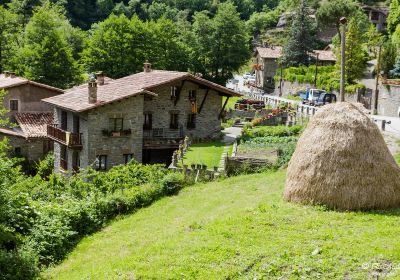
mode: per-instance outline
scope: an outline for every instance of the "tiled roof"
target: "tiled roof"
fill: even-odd
[[[152,91],[155,87],[170,83],[171,82],[181,80],[191,80],[233,97],[241,95],[227,88],[197,77],[186,72],[165,71],[157,70],[153,70],[150,72],[142,72],[119,79],[110,81],[102,86],[98,85],[97,92],[97,98],[98,102],[94,104],[90,104],[88,101],[88,89],[87,85],[83,86],[82,85],[67,91],[65,94],[52,97],[43,100],[44,102],[63,108],[73,111],[80,112],[88,110],[113,102],[143,93],[155,95]]]
[[[314,50],[314,53],[318,54],[318,60],[325,61],[332,61],[332,62],[336,61],[336,56],[335,56],[333,51],[329,50]]]
[[[3,74],[0,74],[0,89],[5,89],[14,87],[26,84],[29,84],[48,89],[56,91],[62,93],[65,92],[61,89],[57,88],[47,85],[28,80],[20,77],[7,77]]]
[[[260,55],[261,58],[280,58],[282,54],[282,47],[280,46],[274,46],[272,47],[257,47],[257,51]]]
[[[282,55],[282,47],[280,46],[276,46],[272,47],[258,47],[257,50],[261,58],[269,58],[276,59],[281,57]],[[311,55],[315,57],[316,52],[317,53],[319,54],[318,59],[322,61],[336,61],[336,58],[334,54],[331,50],[314,50],[314,54]]]
[[[38,138],[47,137],[47,124],[54,124],[53,113],[20,113],[16,114],[16,120],[26,138]]]

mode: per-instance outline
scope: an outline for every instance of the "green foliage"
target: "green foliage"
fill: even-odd
[[[340,33],[340,25],[339,21],[341,17],[345,17],[349,18],[357,13],[358,10],[360,9],[356,2],[352,0],[328,0],[330,1],[324,0],[320,5],[319,9],[317,10],[316,17],[319,25],[326,27],[336,27],[337,32]]]
[[[290,31],[288,40],[283,49],[282,64],[286,66],[297,66],[304,65],[308,66],[310,62],[310,57],[309,55],[313,50],[315,42],[315,32],[314,27],[309,17],[309,13],[308,8],[305,1],[302,0],[299,7],[296,11]]]
[[[191,42],[192,52],[190,59],[194,62],[193,68],[194,72],[199,72],[206,78],[221,84],[225,84],[241,66],[248,61],[250,54],[248,43],[249,39],[245,25],[240,19],[240,17],[234,5],[230,2],[226,2],[219,5],[217,12],[214,18],[210,18],[205,12],[197,13],[194,15],[193,34],[188,37],[194,40]]]
[[[390,76],[393,78],[400,78],[400,58],[399,58],[393,67],[393,68],[390,72]]]
[[[54,154],[52,153],[48,153],[45,158],[38,163],[37,162],[36,167],[37,175],[44,179],[46,179],[50,176],[54,169]]]
[[[244,137],[259,137],[276,136],[281,137],[298,135],[303,130],[303,126],[297,125],[289,127],[285,126],[281,125],[283,126],[260,126],[249,129],[247,128],[244,129],[243,134]]]
[[[355,18],[351,18],[348,25],[348,29],[346,33],[346,46],[345,53],[346,57],[345,66],[345,70],[346,82],[349,84],[354,84],[357,80],[361,78],[363,74],[367,64],[368,59],[368,55],[363,48],[363,34],[361,29],[360,24]],[[337,58],[337,68],[340,69],[340,64],[341,58],[340,53],[340,49],[339,47],[336,54]]]
[[[398,52],[396,47],[389,39],[383,46],[380,61],[380,68],[386,76],[390,76],[391,74],[390,70],[392,70],[396,61],[396,56],[397,58]]]
[[[271,28],[276,26],[278,22],[280,14],[279,10],[277,8],[276,10],[265,12],[253,13],[250,17],[248,21],[247,20],[246,25],[249,30],[253,35],[254,36],[256,36],[260,34],[265,31],[265,29]]]
[[[35,81],[61,88],[67,88],[73,85],[81,79],[81,72],[73,56],[74,51],[72,47],[69,43],[62,27],[66,25],[66,19],[56,5],[51,5],[48,2],[36,10],[26,27],[24,38],[24,46],[19,50],[18,57],[18,72],[24,76]]]
[[[400,25],[400,4],[399,0],[391,0],[389,10],[390,8],[389,14],[387,18],[387,30],[389,34],[392,34],[396,32]]]
[[[11,70],[6,68],[10,68],[15,58],[15,52],[17,49],[21,31],[22,27],[18,20],[18,16],[10,11],[6,9],[2,6],[0,6],[0,72],[3,72],[5,70]]]

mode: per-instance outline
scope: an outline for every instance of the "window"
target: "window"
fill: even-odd
[[[191,102],[195,102],[196,101],[196,97],[197,93],[196,90],[189,90],[189,99]]]
[[[147,130],[151,130],[152,128],[152,114],[150,113],[145,113],[144,116],[144,120],[143,129]]]
[[[177,113],[171,113],[170,116],[170,129],[178,129],[179,126],[178,119],[179,114]]]
[[[109,121],[109,127],[110,131],[116,132],[117,131],[122,131],[123,129],[123,118],[110,118]]]
[[[19,107],[19,101],[17,100],[10,100],[10,111],[18,111]]]
[[[98,155],[96,158],[96,169],[99,170],[107,170],[107,155]]]
[[[127,164],[133,159],[133,154],[125,154],[123,155],[124,159],[124,163]]]
[[[61,147],[60,156],[60,165],[61,169],[66,170],[68,170],[68,154],[67,147],[62,145]]]
[[[80,132],[80,120],[79,116],[75,116],[74,114],[73,119],[73,132],[77,134],[81,133]]]
[[[61,111],[61,129],[63,130],[67,130],[68,119],[68,115],[66,111]]]
[[[196,126],[196,114],[190,114],[188,115],[188,119],[187,128],[190,129],[194,129]]]
[[[177,97],[178,93],[178,88],[175,86],[171,86],[171,100],[173,100],[177,98],[178,96]]]

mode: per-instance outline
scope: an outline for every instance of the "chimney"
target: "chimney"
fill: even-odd
[[[6,78],[10,77],[10,71],[4,71],[4,75]]]
[[[88,84],[88,100],[90,104],[95,104],[97,101],[97,83],[95,79],[91,79]]]
[[[16,78],[16,73],[15,72],[11,72],[9,73],[11,78]]]
[[[144,64],[144,72],[147,73],[148,73],[152,71],[151,65],[152,64],[146,61]]]
[[[96,73],[97,83],[97,84],[101,86],[105,84],[105,76],[103,71],[100,71]]]

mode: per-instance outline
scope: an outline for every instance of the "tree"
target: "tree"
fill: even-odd
[[[372,24],[370,24],[370,26],[367,32],[364,36],[366,41],[366,44],[369,50],[369,51],[373,53],[374,57],[377,57],[377,50],[379,46],[383,44],[384,38],[382,34],[377,31],[376,27]]]
[[[249,31],[254,37],[258,35],[262,32],[269,28],[275,27],[277,24],[279,19],[279,15],[278,10],[273,10],[275,11],[265,12],[253,13],[250,17],[250,18],[246,23],[246,25]]]
[[[321,4],[319,9],[317,11],[316,16],[318,24],[322,26],[329,27],[335,27],[338,33],[340,34],[340,25],[339,21],[341,17],[347,17],[349,18],[355,14],[359,8],[356,3],[352,0],[324,0]]]
[[[226,80],[232,77],[234,72],[238,70],[250,58],[249,45],[249,37],[246,31],[246,28],[235,7],[231,2],[227,2],[219,4],[217,12],[214,18],[210,19],[208,15],[204,12],[195,14],[193,27],[195,42],[191,45],[193,50],[192,55],[192,59],[194,61],[194,70],[203,74],[203,76],[221,84],[225,84]]]
[[[309,17],[309,12],[304,0],[302,0],[300,5],[295,13],[290,31],[289,32],[289,37],[287,43],[283,49],[282,63],[286,66],[297,66],[304,65],[308,66],[310,61],[310,53],[312,53],[315,42],[315,31],[311,21]]]
[[[2,72],[12,65],[12,62],[15,58],[15,53],[19,42],[21,30],[22,28],[18,21],[18,17],[2,6],[0,6],[0,73]]]
[[[390,72],[390,76],[393,78],[400,78],[400,57],[395,64],[393,68]]]
[[[91,36],[83,53],[83,61],[88,72],[103,71],[112,78],[119,78],[139,71],[142,67],[144,60],[145,62],[144,50],[150,46],[145,46],[145,29],[143,23],[137,17],[133,17],[131,21],[124,15],[112,15],[104,21],[94,25],[91,31]]]
[[[394,44],[389,40],[387,40],[383,45],[383,49],[381,55],[380,64],[380,68],[383,73],[387,76],[389,75],[390,70],[392,70],[394,65],[396,61],[397,54],[397,50]]]
[[[152,62],[155,68],[169,70],[188,71],[190,66],[189,49],[181,39],[176,27],[175,23],[168,19],[162,18],[160,20],[147,22],[145,29],[148,33],[146,37],[146,46],[150,46],[145,49],[145,54],[146,60]],[[143,61],[140,64],[142,65]]]
[[[18,15],[21,24],[25,25],[24,26],[28,23],[29,19],[32,15],[34,8],[40,4],[41,0],[13,0],[8,4],[8,8],[9,6],[11,12]]]
[[[57,87],[63,88],[67,88],[73,85],[81,79],[81,73],[73,57],[73,49],[68,43],[66,34],[63,33],[61,22],[66,24],[66,20],[59,7],[46,2],[43,6],[37,9],[34,13],[26,27],[24,38],[24,46],[20,50],[18,54],[18,73],[32,80]]]
[[[389,34],[393,34],[396,30],[396,29],[400,24],[400,4],[399,0],[391,0],[389,14],[387,20],[387,30]]]
[[[345,56],[346,54],[345,68],[346,82],[349,84],[353,84],[357,79],[361,78],[365,69],[368,56],[363,48],[362,43],[363,41],[362,34],[355,18],[351,18],[348,25],[348,30],[346,34],[346,41]],[[337,66],[339,69],[341,60],[340,55],[340,49],[338,48],[337,57]]]

